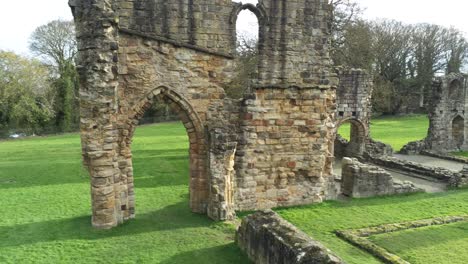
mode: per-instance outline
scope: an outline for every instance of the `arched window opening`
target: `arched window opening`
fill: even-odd
[[[454,144],[457,149],[461,149],[463,145],[465,137],[464,136],[465,131],[464,124],[464,119],[460,116],[456,116],[452,122],[452,136]]]
[[[364,150],[365,140],[366,134],[364,126],[360,121],[352,119],[343,122],[338,125],[336,135],[334,146],[334,151],[335,159],[334,170],[336,175],[341,175],[341,160],[345,157],[356,157],[362,155]]]
[[[259,32],[259,19],[255,13],[251,10],[259,1],[242,1],[243,6],[241,11],[237,14],[236,23],[236,61],[235,76],[230,86],[226,92],[229,97],[238,99],[242,97],[249,88],[253,79],[257,79],[258,67],[258,54]]]
[[[257,16],[250,10],[246,8],[239,13],[237,17],[236,24],[237,51],[239,55],[243,55],[243,53],[255,53],[257,48],[259,37],[259,21]],[[254,0],[250,1],[241,2],[244,4],[250,4],[255,5],[259,2]]]

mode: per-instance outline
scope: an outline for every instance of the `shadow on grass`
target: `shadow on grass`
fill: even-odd
[[[97,230],[91,227],[91,216],[82,216],[74,218],[63,219],[9,226],[0,226],[0,232],[1,236],[0,243],[0,248],[7,247],[12,247],[43,242],[73,240],[77,239],[82,240],[94,240],[103,239],[111,237],[132,235],[151,232],[174,230],[187,228],[208,227],[216,224],[203,215],[198,215],[188,211],[187,200],[146,214],[138,215],[136,219],[131,220],[116,228],[109,230]]]
[[[0,164],[0,189],[20,188],[68,184],[85,183],[89,183],[89,175],[87,171],[81,164],[81,160],[73,159],[60,160],[60,162],[53,161],[46,159],[39,158],[29,161],[23,161],[16,163]],[[163,186],[172,186],[185,185],[189,183],[189,170],[188,149],[174,149],[172,150],[136,150],[134,156],[135,180],[137,186],[144,188],[149,188]],[[179,176],[184,175],[184,177]]]
[[[25,188],[41,186],[45,186],[69,184],[76,184],[89,182],[89,177],[88,173],[79,162],[68,162],[52,163],[48,160],[43,162],[33,162],[35,163],[24,162],[13,165],[5,166],[7,165],[0,165],[0,189],[21,188]]]

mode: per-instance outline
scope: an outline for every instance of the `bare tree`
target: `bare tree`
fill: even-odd
[[[330,0],[330,4],[332,7],[331,26],[332,36],[333,34],[332,43],[332,47],[335,49],[343,45],[346,40],[345,33],[347,27],[354,22],[358,20],[363,10],[356,1],[352,0]]]
[[[467,63],[468,55],[468,42],[461,31],[455,28],[450,28],[448,31],[448,35],[446,39],[446,49],[445,62],[447,66],[446,69],[446,73],[460,73],[462,69],[463,65]]]
[[[69,64],[73,64],[77,51],[77,45],[75,37],[75,30],[73,21],[54,20],[45,25],[38,27],[32,34],[30,38],[30,50],[35,54],[41,57],[45,62],[58,68],[59,73]]]
[[[56,115],[55,120],[55,126],[61,131],[70,131],[73,124],[77,124],[79,119],[78,110],[79,105],[78,94],[78,79],[74,61],[77,53],[77,45],[75,37],[75,29],[72,21],[55,20],[45,25],[38,27],[33,33],[30,38],[30,48],[32,52],[38,56],[55,71],[56,78],[53,83],[55,90],[55,104],[54,106]]]

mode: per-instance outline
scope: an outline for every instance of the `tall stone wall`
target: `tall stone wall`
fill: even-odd
[[[429,113],[430,125],[427,137],[425,141],[425,149],[439,152],[443,152],[461,150],[468,150],[468,118],[467,114],[468,109],[467,104],[468,76],[463,74],[450,74],[446,76],[437,78],[433,84],[433,91],[432,100]]]
[[[151,0],[112,0],[106,1],[84,0],[70,0],[76,23],[79,54],[79,70],[81,81],[81,128],[84,161],[91,174],[93,209],[93,226],[100,228],[110,228],[135,216],[135,192],[131,145],[134,132],[139,121],[155,99],[166,102],[180,117],[187,131],[190,143],[190,207],[194,212],[207,214],[214,219],[221,220],[232,218],[235,210],[260,209],[318,202],[325,198],[332,173],[335,97],[337,78],[331,70],[328,51],[330,8],[326,0],[260,1],[258,5],[232,3],[227,0],[187,0],[173,1]],[[259,77],[250,94],[240,101],[226,100],[224,89],[233,75],[233,52],[235,48],[235,23],[238,12],[247,8],[259,17],[260,27],[259,54]]]
[[[239,143],[236,164],[237,176],[236,207],[240,210],[262,209],[276,207],[321,202],[327,190],[327,183],[332,179],[333,141],[331,141],[333,128],[333,107],[334,89],[294,88],[283,89],[259,88],[251,95],[251,99],[244,100],[242,109],[241,134],[242,139]]]
[[[121,29],[131,30],[136,33],[144,34],[178,42],[228,54],[235,52],[235,32],[235,25],[230,22],[238,15],[234,12],[236,4],[229,0],[159,0],[115,0],[119,10],[119,25]]]
[[[363,70],[357,69],[338,69],[339,85],[337,89],[336,102],[336,135],[340,126],[348,121],[351,125],[350,136],[351,138],[349,144],[342,148],[340,153],[336,153],[335,156],[348,157],[362,155],[365,150],[366,144],[369,140],[369,129],[372,112],[371,100],[372,96],[373,86],[372,76],[367,73]],[[344,146],[341,141],[335,139],[335,145]]]

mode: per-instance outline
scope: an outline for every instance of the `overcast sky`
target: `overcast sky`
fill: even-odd
[[[56,19],[73,19],[67,4],[68,0],[3,0],[0,12],[0,49],[14,51],[24,55],[28,55],[28,39],[33,30],[39,26]],[[454,26],[468,33],[468,20],[466,16],[468,9],[468,0],[384,0],[356,0],[366,9],[365,13],[365,17],[370,19],[379,18],[390,18],[409,23],[416,23],[425,22],[438,24],[446,26]],[[255,23],[255,17],[247,12],[243,12],[240,18],[240,27],[247,29],[252,27]],[[256,4],[256,0],[243,0],[244,3],[251,2]]]

